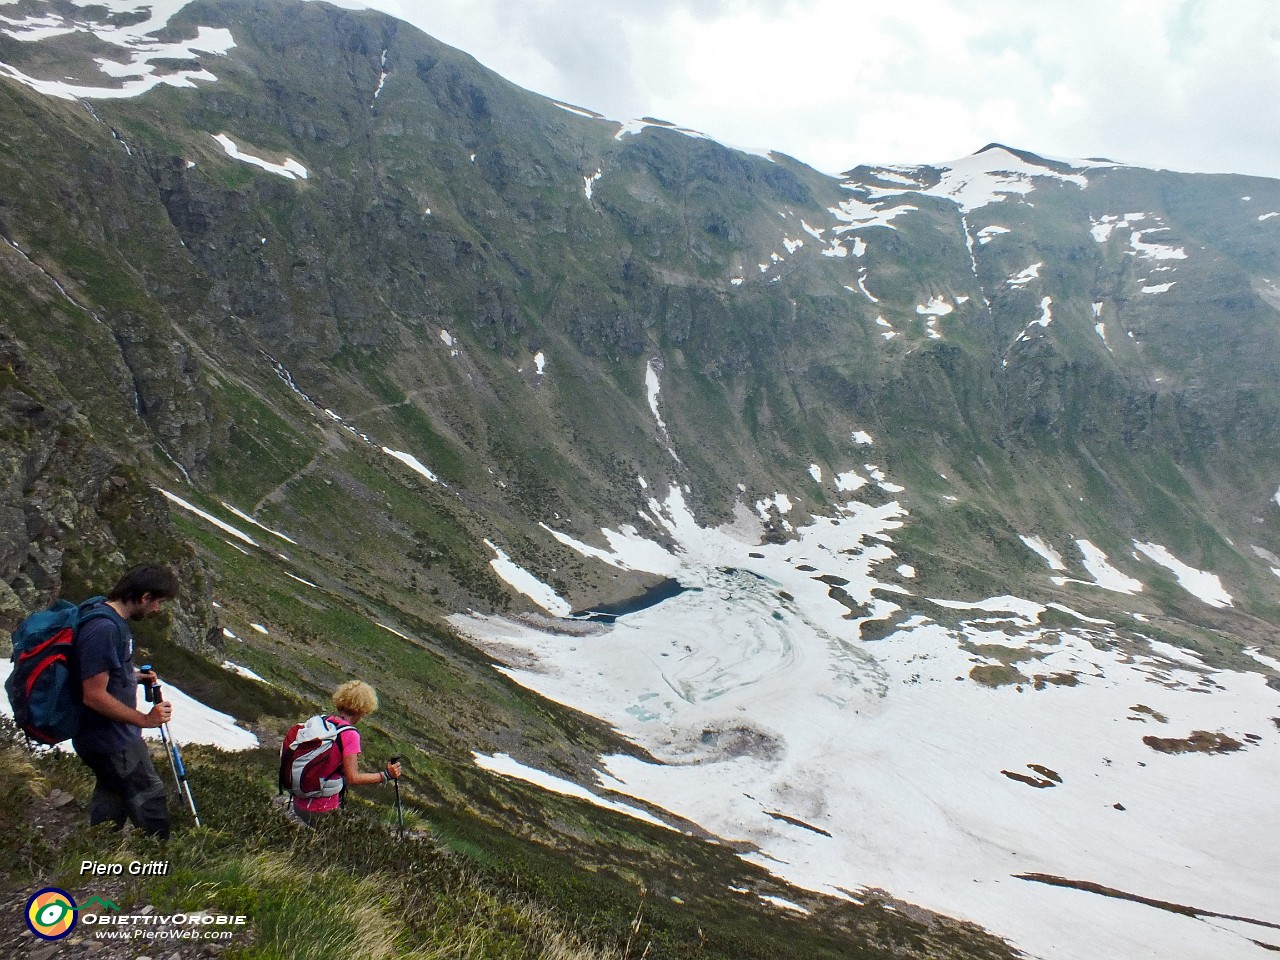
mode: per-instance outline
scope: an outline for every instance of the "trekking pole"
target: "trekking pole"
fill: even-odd
[[[201,825],[189,784],[177,741],[173,736],[167,721],[160,726],[162,742],[169,760],[179,792],[185,796],[197,828]],[[149,684],[147,691],[147,702],[158,703],[162,702],[162,691],[158,679]],[[144,665],[143,672],[151,672],[149,665]]]
[[[395,778],[394,782],[395,786],[396,803],[399,833],[399,839],[403,841],[404,831],[404,826],[403,811],[400,790],[399,778]],[[390,759],[389,764],[396,764],[401,762],[402,757],[398,755]]]

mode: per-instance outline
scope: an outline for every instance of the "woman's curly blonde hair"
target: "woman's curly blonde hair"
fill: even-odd
[[[375,712],[378,708],[378,701],[376,693],[371,686],[362,681],[352,680],[341,685],[334,691],[332,699],[335,706],[340,710],[354,717],[365,717]]]

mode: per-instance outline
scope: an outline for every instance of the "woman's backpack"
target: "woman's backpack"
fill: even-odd
[[[345,788],[345,782],[342,775],[343,755],[339,733],[353,726],[339,718],[317,715],[302,723],[295,724],[287,733],[282,744],[279,775],[280,793],[288,792],[294,797],[310,799],[335,796]]]

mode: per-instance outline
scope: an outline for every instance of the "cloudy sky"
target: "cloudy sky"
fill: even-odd
[[[837,172],[863,162],[924,162],[954,159],[995,140],[1056,157],[1102,156],[1136,164],[1192,171],[1252,173],[1280,178],[1280,5],[1273,0],[913,0],[594,0],[342,0],[342,6],[373,6],[413,23],[526,88],[622,119],[651,115],[697,129],[731,145],[782,150],[824,171]]]

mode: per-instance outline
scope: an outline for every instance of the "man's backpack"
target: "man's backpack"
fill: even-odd
[[[294,725],[288,732],[282,744],[279,777],[280,792],[289,792],[293,797],[313,799],[338,795],[346,787],[342,772],[343,754],[339,733],[353,726],[341,719],[319,715]]]
[[[47,610],[33,614],[24,619],[13,632],[12,671],[4,686],[17,724],[31,738],[43,744],[57,744],[74,736],[78,730],[82,708],[82,688],[75,661],[74,642],[79,627],[90,620],[111,615],[99,605],[106,599],[100,595],[77,605],[60,599]]]

